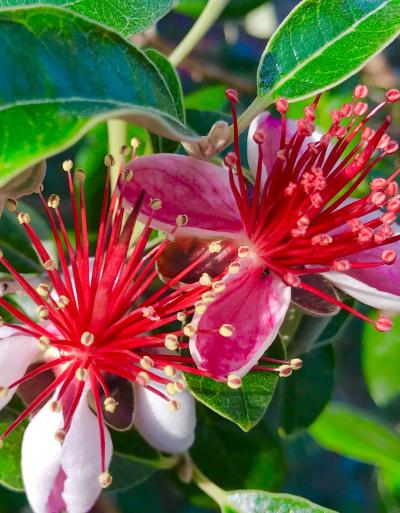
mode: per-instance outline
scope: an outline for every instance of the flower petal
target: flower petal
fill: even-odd
[[[0,330],[0,386],[8,386],[15,381],[24,375],[29,365],[33,362],[35,358],[40,352],[36,341],[33,337],[22,335],[17,331],[4,325]],[[0,396],[0,409],[6,405],[12,398],[16,390],[14,387],[5,397]]]
[[[96,436],[98,429],[98,423],[95,415],[91,412],[87,403],[87,398],[85,394],[81,399],[75,413],[69,430],[62,445],[54,437],[55,432],[63,426],[63,412],[58,413],[51,411],[47,405],[41,409],[28,426],[25,432],[22,447],[22,470],[25,487],[28,499],[35,513],[55,513],[64,509],[71,513],[87,513],[93,505],[101,492],[101,488],[98,478],[101,471],[100,454],[100,444]],[[106,465],[111,461],[112,448],[111,438],[106,428]]]
[[[351,269],[348,273],[328,272],[323,275],[330,280],[339,288],[347,294],[368,305],[379,309],[395,311],[400,311],[400,261],[399,257],[392,265],[383,265],[378,267],[361,269]],[[381,255],[384,250],[394,250],[399,255],[400,243],[397,242],[389,245],[366,250],[352,256],[351,261],[370,262],[374,262],[381,261]]]
[[[61,462],[62,468],[66,475],[62,496],[67,508],[68,513],[87,513],[96,501],[101,492],[101,488],[98,478],[101,472],[100,442],[98,435],[98,420],[89,408],[85,394],[81,399],[73,417],[71,425],[62,447],[62,455]],[[108,430],[105,426],[106,456],[106,468],[109,464],[112,456],[112,441]]]
[[[145,440],[154,447],[162,451],[170,453],[181,453],[187,450],[192,444],[194,440],[194,432],[196,424],[195,403],[194,399],[190,393],[186,390],[178,394],[176,398],[181,407],[176,411],[170,411],[167,401],[163,399],[151,391],[139,385],[135,385],[135,401],[134,422],[135,426]],[[165,388],[157,383],[151,382],[152,386],[165,393]]]
[[[226,379],[228,375],[232,373],[243,376],[255,365],[274,340],[283,321],[290,302],[291,290],[284,282],[273,274],[265,275],[262,267],[241,263],[242,268],[238,274],[229,276],[225,279],[226,287],[220,294],[215,302],[211,303],[204,314],[195,317],[192,324],[197,325],[198,332],[190,341],[190,349],[192,356],[199,367],[211,373],[215,378]],[[218,330],[224,324],[231,324],[234,328],[234,334],[228,338],[219,334]]]
[[[146,191],[142,213],[146,218],[152,211],[149,205],[150,199],[161,199],[162,207],[154,213],[154,226],[165,231],[170,231],[175,225],[177,216],[182,215],[188,216],[188,223],[176,231],[180,236],[196,235],[200,237],[214,237],[222,236],[237,237],[243,235],[243,230],[236,204],[230,188],[228,173],[223,168],[208,162],[181,155],[167,154],[159,154],[135,159],[127,165],[133,172],[133,179],[129,182],[123,182],[120,186],[120,193],[130,205],[135,203],[141,190]]]
[[[38,413],[29,424],[25,431],[22,444],[22,455],[21,462],[24,485],[28,500],[34,513],[49,513],[47,506],[55,481],[60,470],[60,465],[62,450],[60,443],[56,441],[54,435],[57,430],[62,427],[63,421],[62,413],[57,413],[50,411],[50,409],[46,404]]]

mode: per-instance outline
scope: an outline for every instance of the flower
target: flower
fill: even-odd
[[[232,107],[234,134],[234,151],[224,156],[225,169],[211,163],[180,155],[155,155],[138,159],[128,165],[134,177],[122,193],[129,203],[141,189],[161,199],[163,206],[153,217],[153,226],[169,231],[177,211],[185,213],[187,223],[175,231],[175,239],[157,264],[163,276],[173,276],[179,266],[211,242],[215,247],[216,259],[208,268],[209,274],[222,263],[229,264],[229,273],[223,280],[224,290],[204,314],[194,316],[194,333],[190,340],[191,353],[198,366],[221,380],[233,373],[241,377],[254,366],[276,337],[292,298],[298,303],[315,301],[344,308],[383,331],[390,329],[391,321],[382,315],[375,322],[341,301],[336,292],[335,286],[368,305],[389,310],[400,310],[399,264],[396,260],[399,236],[395,232],[395,221],[400,208],[400,198],[395,180],[399,169],[388,178],[376,178],[371,181],[370,190],[363,198],[351,200],[350,195],[383,157],[398,151],[398,145],[385,133],[391,121],[387,116],[376,132],[368,126],[370,119],[387,104],[400,100],[400,91],[388,90],[383,102],[371,109],[364,100],[368,92],[366,86],[356,86],[352,101],[331,112],[332,123],[326,134],[318,135],[315,131],[316,109],[319,97],[304,110],[305,116],[295,122],[287,118],[288,102],[282,97],[275,104],[281,120],[264,113],[257,117],[250,126],[248,140],[248,160],[253,172],[251,184],[246,180],[241,162],[236,112],[237,92],[230,90],[226,91]],[[223,323],[231,324],[232,332],[228,338],[215,328]],[[148,219],[149,211],[145,202],[140,216]]]
[[[105,423],[115,425],[122,422],[127,413],[122,403],[130,398],[134,404],[133,424],[147,441],[159,450],[176,453],[184,452],[193,443],[195,422],[194,399],[186,389],[181,372],[208,374],[195,368],[191,358],[180,354],[179,349],[187,349],[188,344],[182,341],[185,329],[173,323],[183,320],[194,311],[195,306],[210,289],[210,284],[192,283],[177,290],[170,288],[205,259],[203,254],[176,277],[157,287],[154,283],[157,273],[153,265],[169,243],[165,239],[146,251],[152,233],[150,216],[133,249],[131,241],[143,195],[139,194],[134,208],[128,213],[114,190],[109,201],[111,156],[106,156],[107,173],[95,257],[90,257],[85,201],[83,170],[75,169],[79,200],[75,198],[71,161],[64,162],[71,199],[75,244],[71,242],[59,208],[60,197],[52,193],[46,201],[41,192],[40,198],[54,237],[57,259],[51,256],[32,225],[30,215],[19,210],[16,200],[8,200],[8,208],[14,212],[40,258],[46,277],[35,286],[17,271],[10,260],[1,251],[0,261],[33,302],[38,317],[34,320],[2,296],[0,303],[18,322],[0,322],[0,408],[8,404],[18,386],[23,399],[29,396],[27,407],[0,436],[0,447],[7,443],[6,437],[31,414],[35,414],[24,434],[22,450],[22,472],[28,498],[35,513],[66,510],[70,513],[85,513],[91,508],[102,489],[110,485],[111,476],[108,470],[112,454],[112,441]],[[119,179],[122,187],[132,175],[121,166]],[[160,200],[154,197],[150,203],[154,213],[160,205]],[[116,395],[124,384],[124,394]]]

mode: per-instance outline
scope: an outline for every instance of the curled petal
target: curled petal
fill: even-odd
[[[197,365],[201,368],[211,373],[216,379],[226,379],[228,375],[232,373],[243,376],[255,365],[274,340],[283,321],[290,302],[291,290],[284,282],[273,274],[265,274],[262,267],[249,264],[245,266],[242,262],[242,268],[238,274],[228,276],[225,280],[226,286],[225,290],[219,293],[216,300],[210,304],[204,314],[195,317],[192,323],[197,326],[197,333],[190,340],[190,351]],[[219,333],[219,329],[224,323],[232,326],[234,330],[232,336],[224,336]]]
[[[195,403],[194,399],[190,393],[186,390],[173,397],[179,404],[179,409],[173,412],[169,407],[168,402],[157,395],[153,392],[139,385],[135,385],[135,398],[134,425],[146,441],[159,450],[170,453],[181,453],[187,450],[192,444],[194,440],[194,432],[196,424]],[[165,388],[153,382],[152,386],[165,393]]]
[[[0,386],[8,386],[15,381],[22,377],[25,373],[28,367],[34,360],[39,353],[38,345],[34,338],[20,334],[11,328],[4,326],[0,328]],[[4,396],[0,396],[0,408],[4,407],[12,398],[16,389],[14,388]]]
[[[47,405],[41,409],[31,422],[25,432],[22,448],[22,469],[24,482],[28,499],[35,513],[53,513],[64,509],[70,513],[87,513],[93,505],[101,492],[101,488],[98,477],[101,472],[100,449],[98,438],[98,424],[96,416],[90,411],[85,394],[81,399],[75,413],[69,430],[62,445],[54,439],[55,432],[63,426],[63,412],[55,413]],[[110,435],[106,429],[106,465],[110,463],[112,452],[112,444]]]
[[[242,225],[235,201],[230,189],[228,173],[225,169],[208,162],[185,156],[170,154],[158,154],[150,156],[138,158],[130,162],[127,167],[131,169],[133,173],[132,181],[120,183],[120,193],[127,203],[135,204],[141,190],[146,192],[142,212],[146,218],[152,211],[149,204],[151,199],[161,199],[161,207],[154,212],[154,226],[165,231],[170,231],[175,225],[177,216],[187,215],[187,223],[176,231],[181,236],[216,237],[221,236],[238,237],[242,236]]]

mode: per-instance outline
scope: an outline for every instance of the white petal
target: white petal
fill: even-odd
[[[345,293],[367,305],[384,310],[388,310],[396,312],[400,310],[400,296],[385,291],[381,291],[368,285],[361,281],[342,273],[331,271],[322,274],[336,286],[345,292]]]
[[[35,513],[48,513],[47,505],[54,481],[60,469],[61,452],[62,451],[60,443],[55,440],[54,433],[63,425],[63,418],[62,413],[53,413],[46,404],[38,413],[29,424],[24,434],[22,445],[22,457],[21,462],[23,479],[28,500],[34,512]]]
[[[62,496],[66,504],[68,513],[87,513],[96,501],[101,492],[101,488],[98,478],[101,472],[100,444],[98,422],[96,416],[90,409],[85,395],[81,399],[66,437],[62,449],[62,456],[61,461],[62,467],[67,476]],[[112,455],[112,440],[106,427],[106,467],[110,463]]]
[[[35,339],[31,337],[19,334],[16,330],[5,326],[0,328],[0,386],[8,386],[24,375],[28,367],[39,353],[38,345]],[[4,397],[0,396],[0,409],[4,407],[12,398],[16,389],[14,388]]]
[[[156,448],[162,451],[172,453],[180,453],[186,451],[192,444],[194,440],[194,432],[196,424],[195,403],[194,399],[188,391],[182,392],[173,397],[180,403],[180,409],[176,411],[170,411],[167,401],[150,391],[139,385],[135,385],[135,399],[134,424],[140,433],[147,442]],[[157,383],[151,382],[152,386],[165,393],[165,388]]]

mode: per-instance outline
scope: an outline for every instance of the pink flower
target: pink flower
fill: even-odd
[[[395,90],[388,91],[383,102],[371,110],[364,101],[367,91],[366,86],[357,86],[351,102],[331,112],[332,123],[327,133],[321,136],[316,133],[314,124],[318,99],[305,109],[305,117],[296,122],[286,118],[288,103],[282,97],[276,104],[280,121],[265,113],[256,118],[250,127],[248,139],[248,160],[253,173],[251,185],[245,178],[241,163],[236,116],[237,95],[235,91],[226,91],[232,105],[236,152],[227,154],[224,161],[226,168],[181,155],[155,155],[138,159],[128,164],[134,178],[121,193],[130,203],[141,189],[149,196],[161,198],[163,207],[153,215],[153,226],[170,232],[176,214],[185,214],[187,223],[174,232],[176,239],[158,263],[162,275],[171,277],[193,250],[197,256],[212,240],[217,259],[208,266],[209,273],[230,261],[228,276],[222,279],[224,290],[202,315],[195,315],[190,346],[191,353],[198,366],[221,380],[232,374],[242,376],[254,366],[275,338],[286,314],[291,298],[298,303],[310,296],[346,309],[370,323],[374,321],[341,302],[329,282],[360,301],[381,309],[400,311],[399,263],[396,259],[400,235],[396,234],[395,220],[400,209],[400,197],[395,179],[400,170],[396,170],[389,178],[375,178],[370,185],[370,191],[361,199],[351,200],[350,195],[384,156],[398,151],[398,145],[386,133],[391,118],[386,118],[376,132],[367,125],[371,118],[387,104],[399,100],[400,93]],[[382,315],[374,324],[378,330],[385,331],[391,327],[391,321]],[[217,329],[224,323],[232,326],[228,337]],[[148,218],[150,211],[144,202],[141,218]]]
[[[123,380],[134,399],[133,424],[147,441],[159,450],[177,453],[187,450],[194,438],[195,414],[193,397],[186,391],[181,371],[208,375],[197,369],[189,356],[180,356],[179,348],[188,349],[188,343],[181,342],[184,330],[171,324],[194,311],[194,306],[210,288],[209,284],[190,284],[175,290],[170,288],[206,258],[201,256],[178,276],[157,288],[153,283],[158,274],[153,265],[167,246],[167,241],[157,244],[150,251],[145,250],[152,232],[150,216],[135,246],[131,248],[130,243],[143,197],[141,192],[129,215],[114,191],[109,203],[109,168],[105,189],[94,259],[90,257],[82,170],[75,170],[75,178],[79,183],[79,202],[75,198],[70,160],[62,166],[67,173],[74,222],[75,248],[70,240],[59,209],[60,198],[53,194],[46,201],[40,192],[40,198],[51,227],[57,251],[57,262],[49,253],[32,225],[30,215],[19,210],[15,201],[8,202],[31,241],[42,262],[47,277],[36,288],[19,273],[5,255],[0,253],[0,261],[30,298],[36,309],[37,319],[33,320],[1,296],[0,303],[19,323],[0,322],[0,408],[8,403],[18,386],[30,395],[27,407],[0,437],[0,447],[7,442],[6,438],[29,414],[35,414],[25,433],[22,450],[22,467],[27,496],[35,513],[51,513],[62,509],[72,513],[86,513],[92,506],[102,489],[112,482],[108,470],[112,453],[111,438],[104,421],[115,425],[125,396],[114,398],[111,384]],[[121,168],[121,188],[130,178],[130,173]],[[160,200],[153,198],[151,203],[152,213],[160,206]],[[106,157],[106,163],[111,166],[111,157]],[[95,413],[89,407],[88,398]]]

